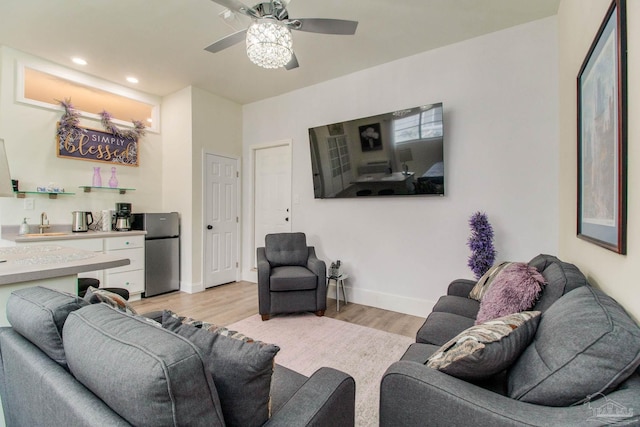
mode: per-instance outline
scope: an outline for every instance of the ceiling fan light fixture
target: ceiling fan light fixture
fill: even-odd
[[[247,55],[252,62],[261,67],[271,69],[283,67],[290,62],[293,53],[291,32],[286,26],[273,19],[264,18],[266,19],[260,19],[251,24],[246,33],[246,41]]]

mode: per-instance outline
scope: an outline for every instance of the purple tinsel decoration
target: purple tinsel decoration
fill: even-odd
[[[80,120],[80,114],[73,106],[70,99],[66,99],[62,101],[56,100],[66,111],[61,118],[58,130],[58,135],[62,142],[69,134],[72,141],[79,135],[83,131],[79,126]],[[118,137],[126,139],[136,140],[144,136],[146,132],[145,126],[141,121],[133,120],[134,129],[122,131],[112,123],[112,115],[104,110],[100,114],[101,118],[101,122],[106,131]]]
[[[471,249],[472,253],[468,260],[468,265],[478,280],[493,264],[497,253],[493,245],[493,237],[494,235],[492,227],[485,213],[477,212],[470,217],[469,223],[471,230],[471,234],[466,245]]]

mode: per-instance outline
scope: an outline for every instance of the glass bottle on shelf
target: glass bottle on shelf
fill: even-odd
[[[94,167],[94,172],[92,182],[92,186],[95,187],[101,187],[102,185],[102,183],[100,171],[100,167]]]
[[[117,168],[113,167],[111,169],[111,177],[109,181],[109,186],[112,188],[117,188],[118,186],[118,181],[116,175],[116,169]]]

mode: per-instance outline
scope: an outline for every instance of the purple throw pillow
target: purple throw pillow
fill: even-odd
[[[480,324],[489,320],[530,309],[535,303],[545,283],[545,279],[535,268],[530,266],[526,263],[513,263],[502,270],[493,281],[491,286],[483,297],[480,306],[475,324]]]

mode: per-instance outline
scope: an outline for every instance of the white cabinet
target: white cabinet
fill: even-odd
[[[104,253],[131,259],[129,265],[104,271],[104,283],[103,287],[118,287],[127,289],[130,294],[130,300],[138,300],[145,289],[145,273],[144,275],[145,261],[144,236],[123,236],[121,237],[104,238]]]

